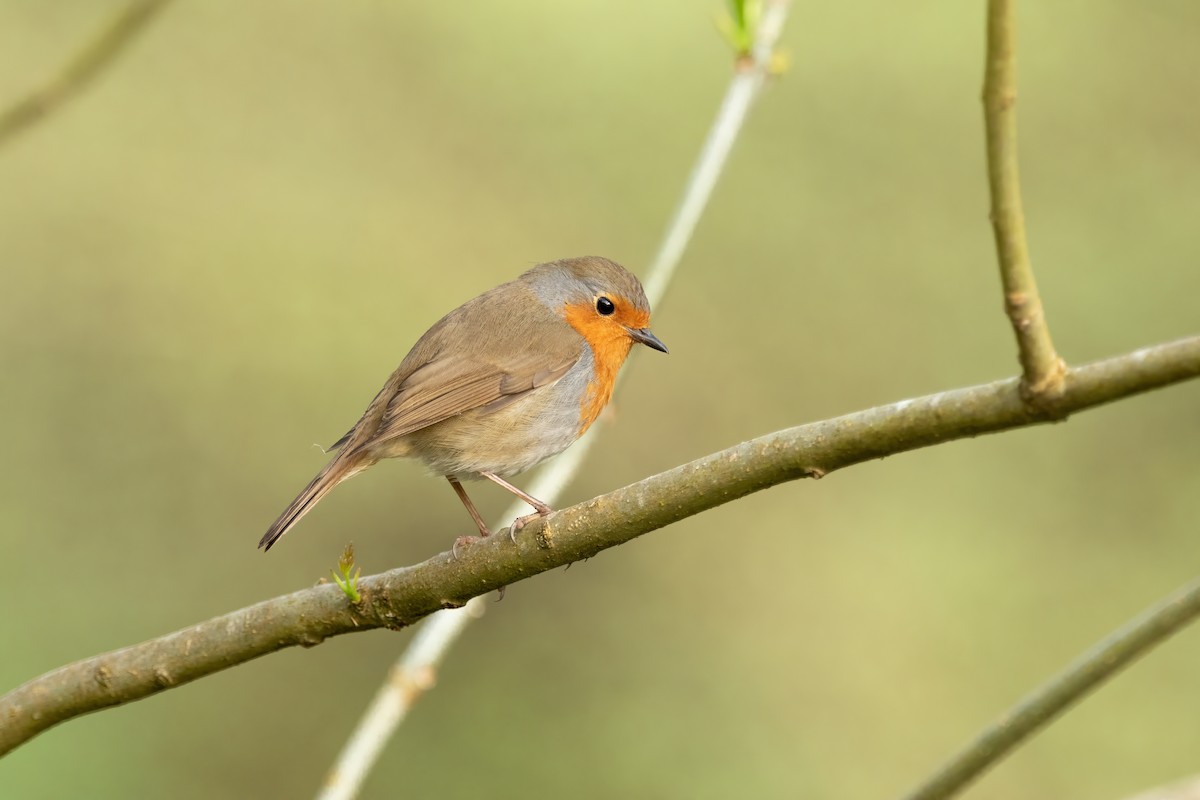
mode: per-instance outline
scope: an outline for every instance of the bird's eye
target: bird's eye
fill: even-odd
[[[596,308],[599,314],[606,316],[613,314],[615,310],[615,307],[613,303],[608,297],[600,296],[596,301]]]

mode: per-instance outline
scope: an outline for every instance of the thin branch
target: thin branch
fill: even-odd
[[[332,636],[379,627],[402,628],[441,608],[460,607],[470,599],[537,574],[593,555],[653,530],[774,485],[804,477],[821,477],[836,469],[935,444],[1059,419],[1069,413],[1200,376],[1200,335],[1085,365],[1068,372],[1063,392],[1051,412],[1028,405],[1021,396],[1018,378],[908,400],[766,435],[710,455],[530,523],[511,542],[506,534],[493,536],[461,549],[457,560],[445,552],[421,564],[360,579],[361,602],[353,607],[335,585],[318,586],[260,603],[159,638],[58,668],[0,697],[0,755],[57,723],[89,712],[134,701],[289,646],[314,646]],[[1146,649],[1162,636],[1139,635],[1130,647]]]
[[[92,82],[126,47],[136,36],[170,0],[133,0],[112,18],[96,36],[90,41],[49,81],[0,112],[0,144],[26,129],[60,107]]]
[[[965,748],[951,759],[929,780],[907,796],[905,800],[944,800],[955,795],[1016,747],[1054,720],[1069,707],[1108,679],[1191,622],[1200,614],[1200,580],[1195,580],[1134,619],[1082,655],[1063,672],[1037,689],[986,729]]]
[[[1045,318],[1030,260],[1020,191],[1017,145],[1015,35],[1015,0],[988,0],[986,73],[983,97],[986,133],[988,172],[992,206],[991,215],[1005,298],[1005,307],[1016,336],[1023,375],[1023,386],[1027,399],[1035,403],[1051,400],[1062,390],[1065,365],[1056,353]]]
[[[731,81],[658,250],[646,274],[645,289],[651,308],[658,308],[718,180],[752,104],[766,80],[774,50],[786,18],[788,1],[770,0],[759,22],[750,55],[739,58],[738,72]],[[355,796],[385,745],[418,698],[435,683],[435,672],[470,621],[483,615],[486,603],[479,597],[463,609],[440,612],[424,622],[383,683],[327,775],[317,800],[348,800]],[[596,427],[542,473],[530,488],[530,493],[553,506],[578,472],[595,440]],[[501,527],[525,510],[519,502],[508,509],[497,527]]]

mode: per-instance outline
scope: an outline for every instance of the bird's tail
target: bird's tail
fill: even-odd
[[[315,477],[274,522],[257,545],[267,551],[301,519],[310,509],[338,484],[371,465],[374,461],[360,453],[343,453],[335,458]]]

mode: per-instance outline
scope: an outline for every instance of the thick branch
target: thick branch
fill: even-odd
[[[134,0],[112,18],[98,34],[64,66],[56,76],[7,108],[0,111],[0,144],[43,118],[88,85],[134,38],[169,0]]]
[[[1017,143],[1015,39],[1015,0],[988,0],[986,73],[983,97],[985,113],[988,172],[992,207],[991,214],[1005,298],[1005,307],[1016,336],[1022,368],[1024,394],[1033,404],[1051,400],[1062,390],[1065,366],[1056,353],[1044,315],[1029,256],[1019,182]]]
[[[0,755],[53,725],[84,713],[136,700],[288,646],[314,646],[330,636],[380,627],[401,628],[436,610],[463,605],[469,598],[593,555],[645,533],[777,484],[803,477],[819,477],[846,466],[947,441],[1044,422],[1137,393],[1200,376],[1200,335],[1087,365],[1067,372],[1063,391],[1051,410],[1031,406],[1022,399],[1018,380],[1010,379],[900,402],[759,437],[561,511],[524,528],[513,543],[502,534],[463,549],[455,561],[446,552],[414,567],[397,569],[361,580],[364,601],[352,608],[336,586],[318,586],[251,606],[160,638],[71,664],[32,680],[0,698]]]

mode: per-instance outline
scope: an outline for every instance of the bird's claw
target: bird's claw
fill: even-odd
[[[534,513],[515,518],[509,528],[509,536],[511,541],[516,545],[516,534],[526,526],[529,522],[539,518],[543,518],[555,512],[553,509],[547,506],[538,507]]]
[[[484,537],[476,536],[459,536],[455,541],[452,547],[452,561],[457,561],[459,556],[459,548],[479,541]]]

